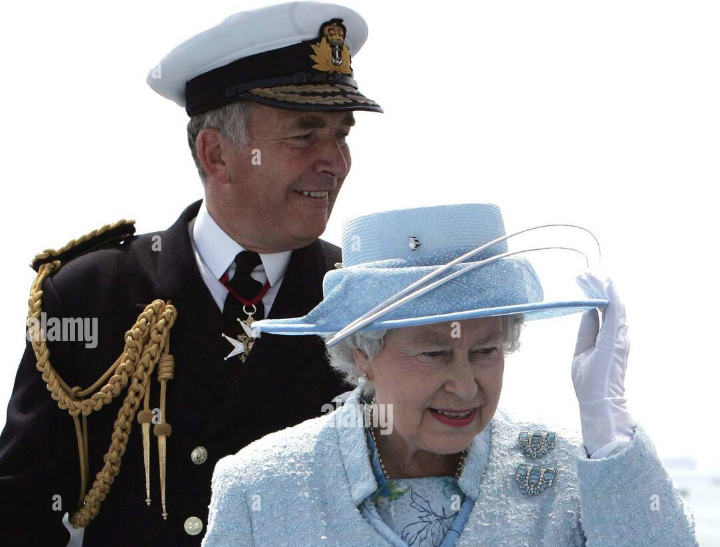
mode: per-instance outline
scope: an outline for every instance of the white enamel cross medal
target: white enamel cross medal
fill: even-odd
[[[260,334],[251,327],[254,320],[251,314],[255,312],[255,308],[250,313],[243,305],[243,310],[247,315],[247,319],[244,321],[239,318],[237,320],[242,327],[244,333],[237,336],[237,340],[223,333],[222,336],[230,342],[233,346],[232,351],[223,359],[227,360],[238,355],[241,363],[245,362],[254,344],[256,339]]]

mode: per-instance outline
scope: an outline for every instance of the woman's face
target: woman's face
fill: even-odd
[[[408,452],[422,451],[438,454],[453,454],[463,450],[469,446],[473,438],[487,426],[496,411],[501,391],[504,365],[504,337],[501,317],[492,317],[403,328],[388,332],[382,351],[370,362],[360,351],[355,354],[357,365],[374,382],[378,404],[392,404],[393,444],[400,440]]]

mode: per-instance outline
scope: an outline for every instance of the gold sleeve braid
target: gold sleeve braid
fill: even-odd
[[[75,528],[86,527],[98,514],[102,502],[109,492],[114,479],[118,475],[131,430],[132,422],[141,401],[144,397],[144,410],[138,416],[138,421],[142,424],[147,497],[146,502],[150,506],[149,431],[152,414],[149,408],[150,378],[158,361],[158,380],[161,386],[160,421],[155,425],[154,432],[158,439],[163,518],[168,518],[165,504],[166,438],[171,434],[171,426],[166,421],[165,397],[168,380],[172,379],[174,370],[173,356],[169,353],[170,331],[176,319],[177,312],[170,302],[157,299],[147,306],[130,329],[125,334],[125,344],[123,352],[104,374],[90,387],[84,390],[78,386],[70,388],[52,367],[44,332],[30,338],[37,361],[36,367],[40,372],[48,390],[60,409],[67,410],[73,419],[77,437],[81,482],[78,509],[68,519]],[[134,233],[133,221],[121,221],[105,226],[69,243],[57,251],[49,249],[37,255],[31,265],[38,273],[32,285],[29,300],[28,323],[40,324],[44,279],[61,269],[63,257],[78,253],[78,247],[88,249],[106,242],[102,237],[128,229],[125,233]],[[119,396],[129,382],[128,392],[115,420],[109,448],[104,457],[104,465],[97,475],[90,491],[86,492],[89,479],[87,417]]]

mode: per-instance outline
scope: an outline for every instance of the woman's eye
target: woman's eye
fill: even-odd
[[[448,355],[448,352],[444,351],[432,351],[428,352],[423,352],[422,355],[433,358],[442,357]]]
[[[307,140],[311,138],[312,137],[312,133],[306,133],[308,134],[298,135],[289,138],[303,140]]]

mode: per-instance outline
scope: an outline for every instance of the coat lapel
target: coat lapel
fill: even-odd
[[[367,443],[365,437],[363,405],[361,401],[361,388],[356,388],[343,406],[334,413],[332,425],[336,433],[339,452],[351,493],[354,506],[358,505],[378,488],[368,455]]]
[[[176,222],[168,229],[160,234],[157,269],[154,285],[154,292],[157,298],[168,299],[175,299],[181,295],[183,288],[189,279],[194,277],[202,282],[193,251],[189,231],[188,224],[197,214],[203,200],[199,200],[186,208]],[[208,290],[207,297],[212,301]]]

